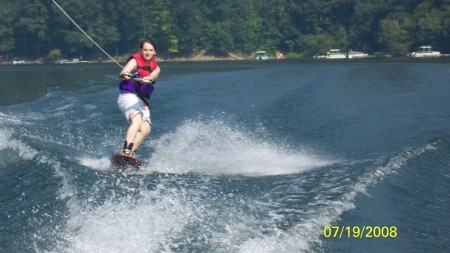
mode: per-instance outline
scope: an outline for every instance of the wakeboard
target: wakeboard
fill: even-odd
[[[142,164],[136,157],[124,155],[125,154],[116,154],[112,156],[112,160],[111,161],[112,165],[120,167],[133,167],[138,170]]]

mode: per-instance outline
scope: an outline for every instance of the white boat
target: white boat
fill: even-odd
[[[367,53],[355,51],[349,50],[348,54],[347,54],[349,59],[354,58],[363,58],[368,57],[368,54]]]
[[[88,61],[81,61],[79,58],[75,58],[71,60],[65,59],[63,59],[56,61],[56,63],[61,64],[71,64],[84,63],[88,63]]]
[[[257,51],[256,54],[256,60],[268,60],[269,58],[266,51]]]
[[[13,59],[12,64],[15,65],[27,64],[27,62],[23,60],[14,60]]]
[[[429,46],[421,46],[415,51],[410,53],[410,57],[440,57],[441,55],[442,54],[438,51],[434,51],[430,49],[433,47]]]
[[[326,54],[326,58],[329,59],[343,59],[347,58],[345,54],[345,53],[342,52],[338,49],[330,49]]]

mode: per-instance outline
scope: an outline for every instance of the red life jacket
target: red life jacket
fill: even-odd
[[[153,58],[151,59],[149,63],[147,63],[140,53],[134,53],[131,57],[135,59],[137,63],[137,69],[141,76],[141,77],[145,77],[150,75],[151,72],[155,70],[158,66],[156,60]]]

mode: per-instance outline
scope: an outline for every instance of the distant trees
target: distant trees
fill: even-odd
[[[392,55],[405,55],[408,53],[410,46],[410,38],[408,32],[401,27],[399,19],[391,19],[387,18],[380,21],[379,36],[379,42],[383,44],[385,49],[385,52]]]
[[[14,31],[14,27],[12,26],[13,22],[14,16],[16,16],[15,12],[11,11],[14,9],[9,5],[13,5],[8,1],[3,0],[0,2],[4,8],[0,8],[0,53],[4,54],[5,58],[8,58],[8,53],[14,49],[15,47]]]
[[[257,50],[281,51],[306,57],[323,52],[331,48],[360,50],[371,53],[388,54],[398,56],[404,55],[412,49],[423,44],[432,44],[435,49],[445,52],[450,50],[450,0],[409,0],[405,1],[385,0],[192,0],[153,0],[149,1],[125,0],[73,0],[69,1],[57,0],[67,13],[103,48],[112,55],[125,55],[136,50],[139,42],[145,38],[152,38],[157,42],[159,55],[186,54],[202,51],[212,54],[222,55],[231,52],[249,54]],[[104,56],[61,12],[50,0],[0,0],[0,58],[4,60],[16,56],[28,58],[41,58],[48,57],[50,52],[61,52],[61,57],[85,57],[98,58]]]

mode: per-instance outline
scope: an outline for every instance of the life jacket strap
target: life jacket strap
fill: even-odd
[[[150,110],[152,107],[151,105],[147,100],[140,89],[138,82],[134,82],[135,90],[136,94],[143,102]]]

